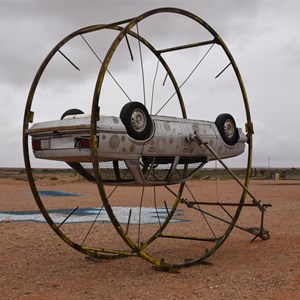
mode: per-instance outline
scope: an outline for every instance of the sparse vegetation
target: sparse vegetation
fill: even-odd
[[[270,179],[272,180],[276,179],[285,180],[300,180],[300,168],[274,168],[270,169],[260,168],[252,168],[250,176],[251,179],[262,180],[266,180]],[[232,179],[231,175],[224,169],[204,169],[194,173],[193,180],[211,180],[216,179],[223,180]],[[245,169],[237,169],[231,169],[237,177],[241,179],[245,178]]]
[[[274,168],[270,169],[262,168],[252,168],[251,173],[251,179],[262,180],[274,179],[287,180],[300,180],[300,168]],[[75,171],[71,169],[34,169],[33,173],[36,180],[50,180],[55,181],[55,180],[78,181],[85,181],[85,179]],[[204,168],[199,171],[195,173],[192,179],[195,180],[225,180],[232,179],[231,175],[224,169],[218,168],[219,169],[209,168]],[[27,176],[25,170],[20,168],[0,168],[0,178],[5,178],[19,180],[17,181],[27,180]],[[242,180],[245,176],[245,169],[234,168],[232,170],[236,176]]]

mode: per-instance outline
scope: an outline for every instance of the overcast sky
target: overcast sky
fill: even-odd
[[[253,166],[260,167],[267,167],[270,158],[271,167],[300,167],[300,128],[299,124],[300,102],[300,1],[189,1],[44,1],[0,1],[0,35],[1,39],[0,56],[0,109],[1,113],[0,124],[1,139],[0,156],[0,167],[23,167],[22,140],[22,127],[24,110],[29,89],[34,76],[40,64],[49,51],[64,37],[77,29],[93,24],[108,23],[137,16],[150,9],[167,6],[182,8],[199,16],[214,28],[226,43],[234,57],[242,75],[248,95],[255,132]],[[156,23],[152,30],[157,30],[161,25]]]

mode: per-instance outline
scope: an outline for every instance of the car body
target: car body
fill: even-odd
[[[194,172],[205,165],[209,161],[216,159],[206,148],[197,144],[190,138],[193,133],[197,132],[218,154],[221,159],[237,156],[244,152],[246,137],[241,129],[234,128],[236,136],[233,143],[225,142],[217,126],[216,122],[163,116],[152,116],[146,120],[145,116],[134,114],[131,110],[131,116],[124,118],[121,113],[120,117],[100,115],[97,124],[97,158],[99,163],[100,173],[104,180],[108,184],[141,185],[164,185],[184,182],[192,177]],[[33,124],[33,126],[27,131],[32,138],[32,146],[35,157],[41,159],[63,161],[79,171],[84,163],[91,163],[93,159],[91,147],[91,115],[81,113],[63,116],[61,119]],[[132,120],[132,116],[151,123],[148,136],[132,137],[125,120]],[[142,128],[137,125],[133,128],[138,131]],[[82,175],[87,174],[83,170]]]

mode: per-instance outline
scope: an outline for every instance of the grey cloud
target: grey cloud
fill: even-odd
[[[239,66],[246,85],[256,131],[254,137],[254,165],[264,164],[270,155],[272,162],[281,166],[299,166],[299,131],[297,121],[300,108],[298,98],[300,93],[298,81],[299,75],[300,20],[298,15],[300,10],[300,3],[296,1],[101,1],[0,1],[0,34],[1,38],[0,57],[0,104],[3,117],[0,126],[3,137],[8,146],[0,148],[0,166],[22,166],[22,151],[20,146],[22,121],[27,94],[35,72],[47,53],[64,37],[75,30],[88,25],[111,22],[136,16],[150,9],[163,6],[180,7],[192,12],[205,20],[217,31],[227,44]],[[61,77],[52,77],[52,83],[58,84],[69,72],[68,63],[58,56],[57,70]],[[167,37],[159,35],[161,24],[154,23],[150,33],[157,31],[156,37],[162,44],[167,42]],[[84,51],[78,48],[77,56],[69,57],[80,64],[85,61]],[[92,75],[87,72],[86,77],[87,83]],[[72,78],[76,83],[76,73],[72,72]],[[229,87],[224,83],[223,87],[226,93]],[[48,95],[54,95],[55,91],[48,90]],[[94,46],[99,48],[101,43],[94,42]],[[177,38],[174,33],[169,39]],[[68,47],[64,49],[68,55]],[[72,89],[71,85],[64,89]],[[170,27],[174,23],[170,20]],[[119,70],[123,71],[120,64]],[[212,91],[217,95],[218,91]]]

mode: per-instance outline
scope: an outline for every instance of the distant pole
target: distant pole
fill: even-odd
[[[271,179],[271,168],[270,161],[270,157],[268,157],[268,163],[269,175],[269,179]]]

